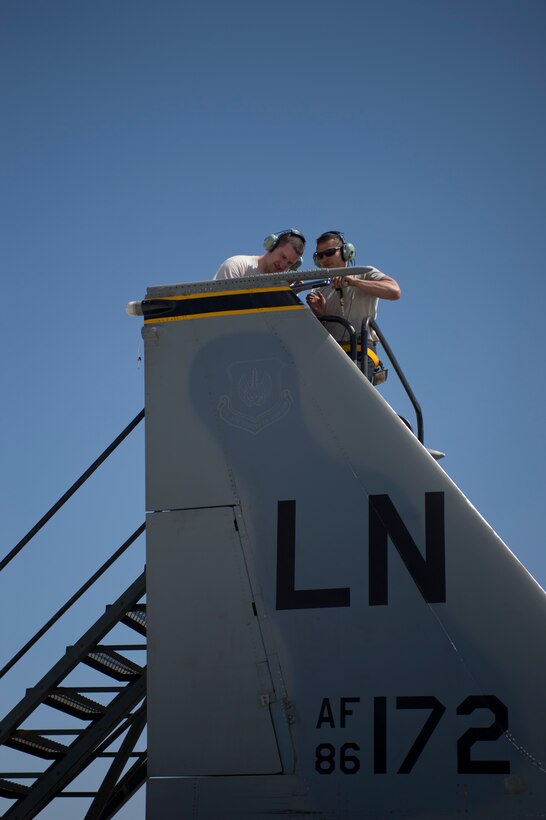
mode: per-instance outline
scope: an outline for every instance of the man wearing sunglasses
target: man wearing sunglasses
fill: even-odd
[[[305,246],[305,239],[301,232],[294,229],[289,229],[275,234],[270,234],[264,241],[265,253],[260,256],[249,256],[241,255],[230,257],[224,261],[214,276],[214,280],[238,278],[260,274],[267,274],[295,270],[299,267]]]
[[[362,322],[366,317],[376,318],[378,299],[399,300],[401,292],[397,282],[374,267],[366,266],[364,274],[355,275],[347,274],[332,277],[331,284],[323,288],[312,290],[307,299],[309,306],[318,319],[325,315],[342,317],[352,325],[359,335],[361,330]],[[336,231],[327,231],[319,236],[313,258],[316,266],[324,269],[347,268],[355,259],[355,249],[353,245],[346,242],[343,233]],[[369,337],[369,348],[373,355],[369,358],[368,367],[369,379],[374,382],[373,373],[378,361],[375,350],[378,339],[375,333],[370,328]],[[339,323],[331,323],[328,327],[329,332],[339,343],[348,342],[346,329]]]

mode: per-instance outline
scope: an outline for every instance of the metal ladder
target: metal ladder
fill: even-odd
[[[11,771],[0,771],[0,797],[12,802],[1,817],[29,820],[58,797],[90,798],[85,815],[86,820],[104,820],[114,816],[146,780],[147,749],[138,750],[146,725],[146,577],[144,571],[104,612],[95,622],[21,699],[0,722],[0,745],[10,750],[5,756],[15,761]],[[141,524],[133,533],[34,636],[0,671],[0,678],[7,674],[61,617],[126,551],[144,533],[145,525]],[[0,572],[10,562],[144,418],[142,410],[48,512],[0,562]],[[92,782],[92,788],[72,791],[67,788],[80,776]],[[135,632],[141,640],[135,643]]]

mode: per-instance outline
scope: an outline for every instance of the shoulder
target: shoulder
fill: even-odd
[[[237,255],[229,258],[224,261],[216,273],[213,279],[221,279],[240,278],[250,273],[257,272],[258,256]]]

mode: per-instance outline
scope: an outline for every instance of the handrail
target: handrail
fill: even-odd
[[[420,443],[424,445],[424,427],[422,410],[391,348],[376,322],[372,317],[364,317],[361,328],[361,351],[367,351],[369,336],[368,328],[371,327],[376,333],[414,408],[417,420],[417,437]],[[357,363],[357,335],[354,327],[345,319],[338,316],[326,315],[318,318],[321,323],[331,322],[342,325],[349,332],[350,348],[350,355],[353,361]],[[368,379],[368,356],[361,353],[360,369]]]
[[[37,523],[15,546],[0,562],[0,573],[39,531],[79,488],[96,470],[143,419],[145,415],[144,408],[124,429],[103,452],[90,466]]]
[[[350,354],[352,360],[356,363],[357,359],[357,338],[355,328],[345,319],[341,317],[332,315],[326,315],[319,317],[320,322],[324,323],[328,322],[340,324],[349,332]]]
[[[424,445],[424,433],[423,416],[421,408],[393,352],[376,322],[373,318],[369,317],[363,320],[362,325],[361,337],[362,349],[367,349],[368,335],[368,326],[374,330],[378,337],[410,400],[415,410],[417,421],[417,437],[420,443]]]
[[[112,555],[80,588],[38,631],[12,658],[0,671],[0,679],[4,676],[70,608],[106,571],[128,548],[145,530],[145,523],[142,523],[135,531]]]

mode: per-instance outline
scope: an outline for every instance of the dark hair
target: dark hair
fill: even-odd
[[[305,237],[300,232],[294,231],[288,231],[288,232],[281,234],[277,243],[277,247],[290,244],[295,251],[301,256],[303,254],[305,247]]]
[[[343,245],[345,242],[344,235],[338,231],[328,231],[323,233],[317,238],[316,242],[317,246],[319,243],[331,240],[339,240]]]

